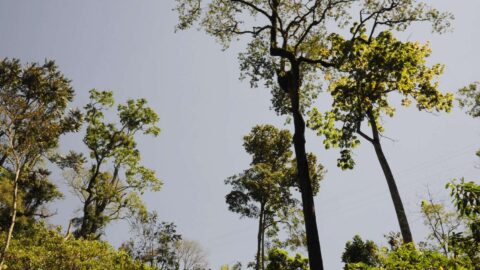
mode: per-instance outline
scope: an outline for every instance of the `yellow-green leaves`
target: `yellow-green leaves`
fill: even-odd
[[[380,120],[382,115],[393,117],[395,113],[395,108],[390,102],[390,96],[394,93],[402,97],[402,106],[408,106],[414,102],[419,110],[451,111],[454,94],[448,93],[444,94],[438,88],[437,78],[443,73],[443,66],[438,64],[428,67],[425,61],[431,52],[428,44],[424,45],[414,42],[403,42],[397,39],[387,30],[368,40],[364,35],[352,40],[344,40],[340,37],[334,35],[330,37],[331,47],[338,51],[331,53],[337,57],[339,63],[335,74],[327,77],[330,81],[329,90],[333,98],[332,110],[322,114],[315,109],[309,113],[310,119],[307,124],[320,135],[325,136],[324,144],[326,148],[337,147],[342,149],[338,164],[342,168],[352,168],[354,163],[351,159],[351,149],[358,144],[357,134],[362,134],[361,125],[366,119],[369,124],[375,123],[375,129],[382,133],[384,129]]]
[[[127,210],[131,212],[144,213],[145,209],[139,195],[148,190],[157,191],[161,188],[162,183],[156,176],[154,171],[141,165],[141,157],[135,137],[138,132],[148,135],[157,136],[161,130],[156,126],[159,119],[158,115],[148,106],[146,99],[129,100],[124,104],[117,105],[118,118],[117,122],[107,122],[104,118],[104,112],[113,107],[114,101],[112,92],[91,90],[90,94],[91,102],[85,106],[87,127],[85,136],[83,140],[89,150],[90,157],[93,163],[88,171],[83,168],[87,161],[81,154],[72,153],[63,158],[58,158],[57,162],[63,168],[69,168],[73,170],[73,176],[70,182],[75,191],[85,205],[83,216],[80,220],[81,225],[78,232],[79,236],[98,236],[105,225],[112,220],[122,218]]]
[[[38,223],[15,236],[12,241],[11,250],[7,253],[6,260],[7,270],[14,270],[37,269],[81,269],[102,270],[107,269],[130,270],[148,270],[153,268],[140,262],[133,260],[124,250],[117,250],[106,242],[97,240],[75,239],[71,237],[68,239],[60,232],[60,228],[48,228],[42,223]],[[3,238],[4,234],[0,232],[0,236]]]
[[[233,190],[225,197],[230,211],[237,213],[243,217],[256,218],[265,218],[270,224],[267,235],[271,239],[276,238],[281,226],[289,226],[289,240],[282,243],[290,245],[300,244],[300,242],[293,240],[304,234],[292,235],[298,232],[303,221],[292,220],[293,216],[284,213],[296,210],[300,211],[299,207],[300,203],[293,195],[293,190],[298,189],[298,173],[296,163],[296,159],[292,158],[292,134],[287,130],[281,130],[271,125],[258,125],[253,127],[250,133],[244,137],[244,148],[252,157],[251,166],[242,172],[225,180],[225,184],[230,185]],[[313,194],[318,193],[320,182],[324,174],[323,166],[317,162],[316,157],[309,152],[307,158]]]
[[[275,248],[269,251],[268,257],[269,263],[266,268],[266,270],[304,270],[309,269],[308,264],[308,258],[305,257],[297,253],[294,257],[289,256],[288,251]]]

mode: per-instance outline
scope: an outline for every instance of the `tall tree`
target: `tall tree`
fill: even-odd
[[[305,124],[303,113],[316,97],[319,90],[319,82],[318,71],[323,68],[335,67],[337,63],[329,62],[329,47],[324,44],[327,33],[326,26],[330,23],[336,23],[343,27],[349,19],[348,10],[353,5],[360,5],[361,24],[367,24],[375,20],[385,26],[403,30],[413,21],[427,20],[440,22],[444,15],[414,0],[336,0],[212,0],[207,2],[200,0],[177,0],[177,10],[179,17],[178,29],[187,29],[198,21],[207,34],[214,36],[226,49],[233,39],[234,41],[243,36],[251,36],[246,51],[239,55],[242,78],[249,78],[252,86],[257,87],[259,82],[263,82],[272,92],[272,106],[278,114],[289,114],[293,119],[295,132],[293,139],[297,164],[298,181],[302,196],[302,202],[307,238],[309,261],[312,270],[323,270],[323,265],[318,234],[312,190],[305,144]]]
[[[403,239],[407,243],[413,241],[411,232],[401,198],[392,171],[383,151],[381,143],[382,133],[384,129],[381,123],[381,117],[385,115],[393,117],[395,109],[388,100],[395,93],[403,98],[402,105],[408,106],[415,100],[418,110],[450,111],[454,95],[450,93],[444,94],[438,90],[438,84],[435,80],[443,72],[443,66],[437,64],[429,68],[426,64],[426,59],[431,52],[428,46],[413,42],[402,42],[398,40],[388,31],[383,31],[375,37],[371,34],[367,35],[363,29],[358,39],[352,40],[345,40],[338,36],[331,39],[332,47],[337,49],[338,58],[349,58],[338,67],[338,73],[332,76],[329,89],[333,98],[332,109],[324,114],[315,109],[310,114],[309,126],[325,137],[324,143],[326,147],[335,146],[343,149],[337,165],[343,169],[351,169],[355,165],[351,155],[351,149],[360,143],[358,135],[372,144],[386,179],[393,202]],[[365,121],[371,127],[371,136],[363,132],[361,126]],[[334,124],[338,122],[340,127]]]
[[[57,67],[53,61],[47,61],[42,65],[34,63],[22,66],[19,60],[1,59],[0,64],[0,164],[2,168],[1,177],[10,179],[12,183],[11,194],[10,218],[5,241],[1,253],[0,269],[3,267],[5,255],[8,249],[12,236],[17,216],[19,196],[19,187],[33,184],[26,181],[32,180],[31,175],[48,152],[57,147],[60,135],[78,129],[81,115],[78,111],[71,111],[67,109],[68,104],[73,100],[74,92],[69,81],[58,71]]]
[[[66,156],[57,158],[57,162],[61,168],[66,169],[70,172],[70,184],[77,195],[83,203],[82,216],[74,220],[78,228],[75,234],[79,237],[88,237],[99,238],[103,229],[110,221],[123,218],[127,209],[131,214],[146,214],[144,206],[138,194],[148,190],[158,191],[161,186],[161,182],[155,175],[154,171],[140,164],[140,152],[137,148],[135,137],[138,133],[155,136],[159,134],[160,130],[156,125],[159,119],[157,115],[151,108],[147,107],[145,99],[129,100],[124,104],[119,105],[117,109],[118,123],[107,123],[104,118],[104,112],[114,105],[113,92],[90,90],[90,96],[91,102],[85,106],[86,133],[83,141],[89,150],[89,155],[92,162],[88,170],[84,169],[87,160],[82,154],[71,152]]]
[[[292,196],[292,188],[298,187],[295,166],[292,166],[291,135],[288,130],[280,130],[271,125],[256,125],[244,139],[244,148],[252,157],[251,167],[240,174],[229,178],[224,182],[232,186],[232,191],[225,197],[231,211],[238,213],[243,217],[257,218],[259,223],[257,239],[256,270],[265,268],[265,236],[267,229],[272,235],[277,235],[279,223],[286,224],[291,227],[298,227],[302,222],[290,222],[290,214],[298,208],[299,201]],[[311,153],[309,157],[311,176],[313,180],[313,192],[318,192],[319,182],[323,176],[323,166],[316,166],[316,157]]]

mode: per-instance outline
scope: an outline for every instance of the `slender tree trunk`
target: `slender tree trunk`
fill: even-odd
[[[14,187],[12,199],[13,199],[12,204],[12,213],[10,222],[10,226],[6,237],[5,244],[5,245],[2,251],[0,265],[0,269],[4,269],[3,268],[5,261],[6,251],[7,253],[10,244],[13,233],[15,223],[16,219],[17,209],[18,185],[18,184],[20,173],[20,169],[17,169],[16,172],[14,182]]]
[[[263,216],[262,228],[261,251],[261,269],[264,270],[265,268],[265,240],[265,232],[266,228],[265,223],[265,210]]]
[[[292,110],[292,114],[294,123],[294,132],[293,141],[297,164],[298,180],[302,198],[302,202],[306,233],[309,264],[311,270],[323,270],[323,264],[316,218],[311,181],[309,173],[307,155],[305,147],[305,133],[306,125],[300,110],[299,89],[300,91],[300,73],[298,64],[292,63],[292,70],[288,72],[287,76],[283,78],[283,84],[287,87],[290,98]]]
[[[310,269],[315,270],[323,270],[323,264],[318,231],[316,219],[312,188],[309,174],[308,163],[306,154],[304,133],[305,129],[305,123],[300,113],[296,112],[294,115],[295,133],[294,138],[294,145],[297,161],[298,179],[302,197],[302,202],[306,233]]]
[[[257,237],[257,247],[256,266],[255,270],[260,270],[261,254],[262,237],[263,231],[263,220],[264,204],[262,203],[261,205],[259,217],[259,225]]]
[[[372,143],[374,147],[376,154],[385,176],[389,189],[396,213],[402,236],[404,243],[408,243],[413,242],[413,238],[411,232],[407,218],[400,195],[393,175],[387,160],[385,156],[381,145],[380,140],[378,129],[373,115],[369,112],[369,119],[372,129],[373,139]]]

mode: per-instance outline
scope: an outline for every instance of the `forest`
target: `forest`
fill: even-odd
[[[0,33],[5,41],[0,50],[0,270],[48,269],[239,270],[322,270],[326,269],[367,270],[383,269],[480,270],[480,144],[480,70],[477,65],[480,30],[474,21],[462,21],[480,5],[473,0],[456,9],[450,4],[416,0],[190,0],[78,2],[32,1],[19,2],[0,1]],[[447,38],[457,33],[470,39],[471,45]],[[449,69],[449,62],[462,64],[462,70]]]

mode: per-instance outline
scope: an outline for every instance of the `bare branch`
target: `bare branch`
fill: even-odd
[[[373,143],[373,138],[370,137],[361,131],[360,127],[357,129],[357,133],[362,137],[368,141],[372,143]]]

